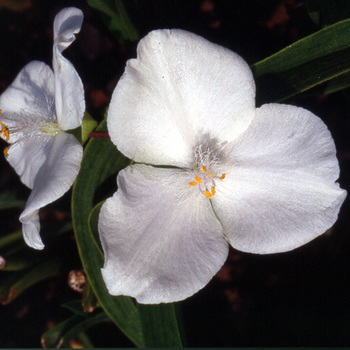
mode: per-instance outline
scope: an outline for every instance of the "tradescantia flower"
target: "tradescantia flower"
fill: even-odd
[[[346,195],[336,182],[339,172],[335,146],[330,133],[321,119],[305,109],[281,104],[266,104],[259,108],[255,108],[255,86],[252,74],[247,64],[235,53],[188,32],[180,30],[158,30],[150,33],[138,45],[138,58],[128,61],[125,72],[113,93],[108,116],[108,129],[112,141],[122,153],[137,162],[118,173],[118,191],[102,205],[99,221],[99,231],[105,256],[105,263],[102,274],[111,295],[131,295],[141,303],[173,302],[187,298],[207,284],[227,259],[229,245],[242,251],[263,254],[289,251],[303,245],[321,234],[334,224]]]
[[[7,159],[20,177],[22,182],[32,190],[24,211],[19,218],[22,223],[23,235],[27,244],[36,249],[43,249],[44,245],[40,237],[39,209],[61,197],[72,185],[79,171],[82,157],[82,146],[73,135],[63,132],[81,126],[85,109],[84,92],[81,80],[71,63],[61,54],[75,39],[75,34],[79,32],[83,21],[83,14],[79,9],[71,7],[63,9],[56,15],[54,23],[53,70],[43,62],[32,61],[23,68],[10,86],[0,97],[0,105],[2,112],[0,117],[1,133],[2,137],[10,143],[10,147],[4,150]]]

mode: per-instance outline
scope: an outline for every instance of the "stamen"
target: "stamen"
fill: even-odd
[[[9,147],[5,147],[3,151],[3,152],[6,158],[7,157],[10,155],[8,153]]]
[[[203,191],[203,193],[208,199],[211,199],[216,193],[215,187],[213,185],[211,188],[211,192],[207,191],[209,190]]]
[[[198,181],[196,182],[200,184],[201,182],[202,184],[202,179],[198,176],[196,176],[194,177],[195,181]]]
[[[221,150],[212,149],[208,148],[203,150],[201,144],[194,149],[194,162],[192,170],[193,171],[193,175],[192,181],[187,184],[190,186],[197,186],[199,192],[205,196],[210,200],[216,193],[216,181],[220,180],[221,181],[225,179],[226,173],[221,174],[217,172],[217,168],[221,168],[220,161],[220,157],[219,157]]]
[[[9,130],[7,126],[1,121],[0,122],[1,129],[0,131],[0,135],[3,135],[5,138],[7,142],[8,142],[10,138],[9,134]]]

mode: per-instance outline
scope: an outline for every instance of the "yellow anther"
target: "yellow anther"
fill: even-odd
[[[207,170],[205,166],[203,164],[201,167],[202,172],[205,173],[207,172]]]
[[[212,178],[214,175],[211,171],[208,175],[208,176]]]
[[[216,193],[215,187],[213,185],[211,188],[211,192],[210,192],[207,190],[202,193],[209,199],[211,199]]]
[[[193,182],[189,182],[188,185],[191,186],[196,186],[198,183],[195,181],[191,181]]]
[[[8,151],[9,147],[5,147],[3,151],[3,152],[6,158],[7,157],[9,156]]]
[[[199,176],[195,176],[194,178],[196,182],[200,184],[201,182],[202,184],[202,180]]]
[[[0,135],[3,135],[5,137],[6,141],[9,141],[10,137],[9,134],[9,130],[7,126],[2,122],[0,121],[1,130],[0,131]]]
[[[222,180],[224,180],[226,176],[226,173],[223,173],[219,179]]]

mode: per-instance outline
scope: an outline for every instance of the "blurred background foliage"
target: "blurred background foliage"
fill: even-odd
[[[323,119],[335,139],[341,169],[340,186],[348,190],[350,182],[350,134],[349,111],[350,30],[348,22],[336,23],[350,18],[350,1],[346,0],[147,0],[0,0],[0,94],[6,89],[23,66],[32,60],[40,60],[52,65],[52,26],[56,12],[67,6],[75,6],[83,10],[85,16],[83,27],[75,42],[64,54],[75,66],[84,83],[88,111],[95,120],[102,121],[113,90],[124,69],[126,60],[135,56],[137,41],[151,30],[161,28],[180,28],[191,31],[237,52],[250,64],[257,79],[257,103],[281,100],[307,108]],[[338,223],[324,235],[305,246],[288,253],[271,255],[251,255],[231,249],[227,262],[207,287],[180,304],[186,346],[350,346],[350,227],[348,199],[343,206]],[[114,324],[98,305],[97,298],[85,277],[77,246],[82,244],[81,237],[74,235],[71,215],[70,192],[62,198],[41,210],[42,235],[46,246],[45,251],[34,251],[23,243],[18,219],[29,193],[4,158],[0,156],[0,215],[1,219],[0,242],[0,347],[130,347],[135,346]],[[93,206],[115,190],[115,166],[93,193]],[[314,47],[299,45],[300,40],[323,29],[320,41],[313,41]],[[142,345],[144,340],[135,332],[134,344]],[[95,220],[93,211],[88,222],[92,232]],[[140,323],[151,322],[144,315]],[[263,59],[277,53],[268,60]]]

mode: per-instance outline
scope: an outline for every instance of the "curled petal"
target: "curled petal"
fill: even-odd
[[[75,34],[79,33],[82,25],[83,19],[83,14],[81,10],[77,8],[73,7],[68,7],[60,11],[56,16],[54,22],[54,42],[61,53],[75,40]]]
[[[224,228],[224,234],[232,246],[240,250],[255,253],[275,253],[295,249],[320,235],[333,225],[336,220],[341,206],[346,196],[346,191],[340,189],[336,181],[339,175],[339,166],[336,158],[334,142],[324,123],[309,111],[293,106],[270,104],[258,108],[256,117],[242,138],[232,145],[232,166],[225,179],[217,187],[217,194],[212,200],[214,210]]]
[[[85,103],[83,85],[79,76],[70,61],[63,57],[62,53],[75,39],[75,35],[80,31],[83,19],[83,15],[82,11],[73,7],[62,9],[56,16],[54,23],[54,35],[53,58],[53,67],[55,75],[55,103],[58,122],[62,130],[69,130],[80,126],[82,121],[83,116],[85,109]]]
[[[83,151],[82,147],[73,135],[62,132],[60,132],[54,139],[47,153],[47,158],[37,174],[30,197],[28,199],[25,209],[21,215],[20,220],[23,224],[23,233],[26,243],[30,246],[36,249],[43,249],[44,247],[39,234],[40,228],[38,212],[39,214],[39,209],[54,201],[59,198],[70,189],[80,169],[80,165]]]
[[[126,156],[140,162],[161,165],[173,165],[187,167],[193,162],[193,148],[208,138],[221,142],[232,141],[248,127],[255,113],[255,84],[249,67],[240,56],[229,50],[206,40],[194,34],[181,30],[156,30],[147,35],[138,45],[138,58],[128,61],[126,69],[113,94],[108,114],[108,129],[112,140]]]
[[[186,172],[178,169],[155,168],[144,165],[133,165],[121,171],[118,176],[118,191],[103,204],[99,219],[99,231],[105,255],[105,263],[102,274],[110,294],[134,296],[138,302],[149,304],[181,300],[190,296],[205,286],[225,262],[228,252],[228,244],[221,235],[222,229],[213,212],[209,201],[199,192],[194,195],[188,188]]]

